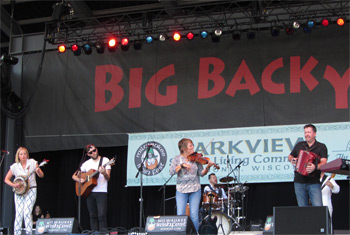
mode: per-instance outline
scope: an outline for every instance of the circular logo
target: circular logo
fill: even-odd
[[[142,168],[142,172],[144,175],[151,176],[159,174],[164,168],[167,161],[167,154],[165,149],[160,143],[156,142],[152,142],[151,145],[149,142],[141,145],[137,150],[135,156],[135,166],[139,169],[141,165],[142,164],[143,164]]]

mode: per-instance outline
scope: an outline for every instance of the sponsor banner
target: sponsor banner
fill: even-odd
[[[138,174],[138,169],[142,169],[142,177],[143,185],[147,186],[156,185],[163,185],[171,177],[169,170],[173,157],[179,154],[178,145],[179,140],[183,138],[188,138],[192,139],[196,152],[202,153],[204,157],[208,157],[218,165],[220,169],[211,168],[210,173],[214,172],[219,179],[231,175],[235,180],[230,183],[256,183],[279,182],[289,182],[293,181],[294,169],[292,165],[288,160],[288,156],[297,142],[304,140],[304,136],[303,125],[286,125],[284,126],[252,127],[225,129],[197,130],[189,131],[163,132],[129,134],[127,177],[127,186],[140,186],[141,175]],[[337,158],[350,159],[350,122],[342,122],[340,123],[330,123],[314,124],[317,128],[317,140],[326,144],[328,151],[328,163]],[[176,175],[169,180],[168,185],[176,185]],[[208,177],[202,177],[201,184],[208,184]],[[337,175],[334,179],[346,179],[346,175]]]

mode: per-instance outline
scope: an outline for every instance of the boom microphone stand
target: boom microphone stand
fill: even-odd
[[[151,147],[151,145],[148,145],[147,148],[145,156],[139,168],[138,167],[138,172],[135,177],[136,178],[138,178],[138,176],[141,172],[140,181],[140,199],[139,197],[140,205],[139,224],[139,228],[142,228],[143,209],[143,172],[143,166],[146,159],[148,155],[148,153]]]
[[[163,215],[165,215],[165,200],[166,202],[165,197],[166,186],[167,184],[175,174],[174,174],[170,176],[168,180],[164,183],[162,187],[159,188],[158,192],[163,189]]]

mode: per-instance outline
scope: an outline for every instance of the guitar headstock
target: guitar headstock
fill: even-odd
[[[115,165],[115,163],[116,157],[114,157],[111,159],[110,160],[107,164],[107,165],[111,165],[111,166]]]
[[[50,161],[45,159],[40,163],[39,167],[43,166],[49,162]]]

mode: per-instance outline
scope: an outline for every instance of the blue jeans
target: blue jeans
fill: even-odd
[[[201,189],[198,190],[198,191],[190,193],[183,193],[176,191],[177,214],[178,215],[186,215],[186,208],[187,202],[189,202],[190,208],[190,216],[196,230],[198,233],[199,225],[199,206],[201,198]]]
[[[107,193],[99,192],[92,192],[86,199],[88,209],[90,217],[90,222],[91,230],[94,231],[103,231],[103,229],[107,229],[107,216],[106,218],[107,210]]]
[[[310,201],[312,206],[322,206],[322,201],[321,184],[310,184],[298,183],[294,183],[294,187],[297,200],[298,204],[298,206],[304,207],[309,206],[309,199]]]

